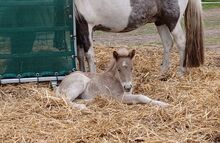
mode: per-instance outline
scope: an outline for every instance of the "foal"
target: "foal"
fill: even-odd
[[[163,102],[151,99],[144,95],[139,94],[134,96],[131,92],[132,90],[132,60],[135,55],[135,50],[129,51],[125,49],[120,49],[116,52],[115,50],[113,53],[113,58],[109,68],[103,73],[91,73],[75,72],[65,77],[57,89],[58,94],[66,95],[65,99],[67,103],[76,108],[83,109],[87,107],[83,104],[78,104],[71,102],[77,98],[88,99],[92,99],[98,95],[106,95],[111,98],[118,100],[124,103],[131,104],[136,104],[138,103],[147,104],[147,103],[160,106],[161,107],[165,107],[169,105]]]

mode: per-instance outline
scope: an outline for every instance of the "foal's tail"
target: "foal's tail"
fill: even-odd
[[[57,87],[54,87],[55,94],[58,98],[61,94],[60,93],[59,86],[55,86]]]
[[[186,48],[185,53],[184,66],[193,67],[198,67],[202,64],[204,63],[204,53],[203,34],[203,30],[202,13],[202,9],[201,0],[189,0],[188,3],[188,5],[185,12],[185,17],[186,35]]]

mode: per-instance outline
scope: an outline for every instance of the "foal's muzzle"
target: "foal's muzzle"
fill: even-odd
[[[130,92],[132,88],[132,84],[125,84],[124,87],[125,92]]]

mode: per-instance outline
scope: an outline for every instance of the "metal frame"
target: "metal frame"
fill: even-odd
[[[74,70],[79,69],[78,65],[76,61],[77,61],[77,55],[78,57],[77,50],[77,40],[76,29],[76,25],[75,14],[74,16],[75,12],[75,3],[74,5],[75,1],[76,0],[72,0],[72,16],[71,14],[72,18],[72,21],[73,19],[72,24],[72,30],[71,41],[73,42],[72,45],[73,49],[74,47],[73,52],[74,50],[74,55],[71,55],[75,57],[71,57],[74,59],[75,63],[74,67],[75,67],[77,68],[72,71],[76,71]]]
[[[202,4],[220,4],[220,2],[202,2]]]
[[[40,82],[53,81],[57,81],[61,80],[66,76],[59,76],[55,77],[53,76],[51,77],[40,77],[26,78],[22,78],[6,79],[0,79],[0,85],[3,84],[8,84],[17,83],[21,83],[36,82]]]

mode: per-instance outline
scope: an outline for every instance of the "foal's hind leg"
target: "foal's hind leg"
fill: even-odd
[[[79,110],[87,109],[85,105],[84,104],[80,104],[73,102],[77,97],[78,97],[84,92],[85,88],[84,84],[81,84],[77,82],[76,83],[72,83],[72,84],[70,88],[66,90],[64,99],[68,105],[69,105],[74,108],[81,109]]]
[[[160,25],[162,26],[157,26],[157,29],[160,36],[161,40],[162,41],[164,50],[163,61],[161,65],[161,71],[162,75],[166,73],[169,70],[170,62],[169,58],[170,54],[170,49],[171,49],[173,45],[173,41],[169,28],[165,25]]]
[[[85,104],[80,104],[73,102],[67,98],[64,98],[65,102],[70,106],[77,109],[82,110],[88,109],[87,108]]]
[[[185,45],[186,41],[185,37],[185,33],[184,33],[182,28],[180,22],[178,22],[175,28],[172,32],[173,36],[179,50],[180,58],[180,64],[179,75],[182,76],[186,70],[184,66],[183,67],[184,62],[185,52]]]

